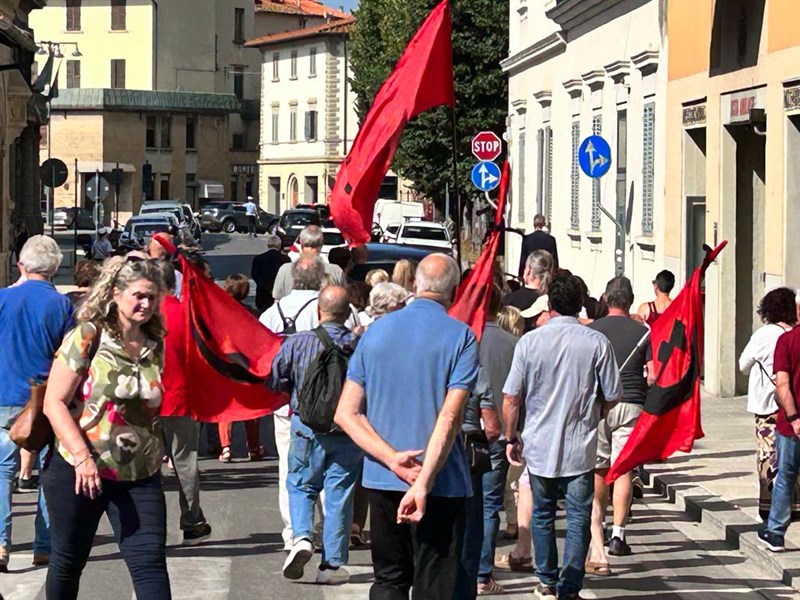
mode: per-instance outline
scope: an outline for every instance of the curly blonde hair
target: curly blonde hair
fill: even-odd
[[[523,335],[525,327],[525,322],[520,310],[512,306],[505,306],[498,312],[497,323],[500,328],[512,334],[517,337],[521,337]]]
[[[78,312],[77,319],[78,323],[91,322],[96,328],[106,330],[119,339],[121,334],[116,304],[113,299],[115,290],[123,291],[134,282],[144,279],[153,283],[158,287],[160,294],[164,293],[165,287],[161,273],[156,261],[143,259],[137,257],[113,257],[105,262],[99,276],[88,293],[85,301]],[[151,318],[141,328],[147,337],[155,341],[163,340],[166,332],[160,312],[156,310]]]

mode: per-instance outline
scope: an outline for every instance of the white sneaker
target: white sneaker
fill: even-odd
[[[348,583],[350,578],[349,572],[343,567],[335,568],[328,568],[324,570],[320,569],[317,573],[316,583],[324,585],[338,585]]]
[[[303,538],[294,544],[284,564],[282,573],[285,578],[293,580],[298,580],[303,577],[304,567],[312,557],[314,552],[314,547],[310,540]]]

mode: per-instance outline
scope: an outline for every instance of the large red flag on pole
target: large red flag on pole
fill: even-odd
[[[700,415],[700,376],[702,371],[704,332],[701,286],[707,268],[728,243],[724,241],[713,250],[708,249],[704,261],[696,270],[688,283],[668,308],[652,327],[650,337],[656,380],[647,395],[642,412],[629,439],[607,475],[606,481],[611,483],[618,477],[649,461],[666,459],[676,451],[688,452],[692,449],[694,441],[703,437]]]
[[[493,231],[490,234],[489,239],[469,276],[460,286],[454,303],[449,311],[450,316],[462,321],[470,326],[479,341],[482,336],[494,283],[493,278],[493,269],[501,236],[510,175],[510,167],[507,161],[503,165]]]
[[[271,391],[265,385],[271,371],[272,362],[281,345],[280,338],[259,323],[253,315],[218,286],[181,257],[183,277],[182,296],[185,307],[187,392],[190,399],[190,411],[195,419],[208,422],[249,420],[263,416],[288,403],[288,399],[285,395]]]
[[[405,125],[414,116],[440,105],[454,105],[454,87],[452,62],[451,19],[448,0],[443,0],[432,12],[409,43],[391,75],[380,88],[349,153],[342,163],[330,199],[331,214],[337,226],[350,243],[358,244],[370,241],[374,208],[385,175],[389,168]]]

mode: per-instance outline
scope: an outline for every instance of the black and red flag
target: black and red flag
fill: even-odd
[[[494,225],[482,252],[470,274],[460,286],[454,303],[448,312],[451,316],[469,325],[480,342],[485,324],[494,283],[493,276],[493,270],[500,241],[510,178],[510,167],[507,161],[503,165],[495,216]]]
[[[703,437],[700,414],[700,377],[702,370],[704,334],[702,284],[706,270],[726,245],[728,241],[724,241],[712,250],[707,247],[705,260],[695,271],[691,279],[672,303],[652,327],[650,337],[656,379],[645,400],[642,414],[625,446],[606,476],[606,482],[611,483],[618,477],[649,461],[666,459],[676,451],[688,452],[692,449],[694,441]]]
[[[251,313],[182,257],[180,258],[183,275],[182,295],[186,322],[186,377],[190,411],[195,419],[209,422],[249,420],[263,416],[288,403],[288,396],[267,389],[266,382],[271,372],[272,361],[282,345],[280,338],[262,325]]]

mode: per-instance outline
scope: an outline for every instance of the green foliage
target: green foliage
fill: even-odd
[[[508,55],[509,0],[450,0],[453,19],[453,53],[455,77],[458,169],[459,187],[463,193],[469,189],[469,172],[475,161],[471,154],[470,141],[473,135],[482,130],[491,130],[503,134],[508,107],[508,84],[499,62]],[[390,74],[406,45],[438,0],[361,0],[356,16],[357,21],[349,50],[353,74],[352,86],[358,98],[357,112],[362,121],[381,85]],[[452,184],[452,127],[448,108],[442,107],[418,116],[408,124],[397,151],[393,165],[395,172],[412,181],[416,190],[443,205],[446,183]]]

